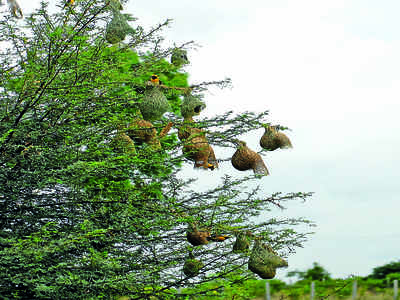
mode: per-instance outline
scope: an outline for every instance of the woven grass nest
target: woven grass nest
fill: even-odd
[[[106,29],[106,33],[105,37],[107,41],[112,44],[115,44],[123,41],[127,34],[135,34],[135,30],[127,23],[128,18],[129,17],[119,12],[119,5],[117,9],[116,5],[111,5],[112,12],[113,16],[111,21],[107,24]],[[112,0],[111,4],[115,2]]]
[[[22,10],[16,0],[7,0],[9,8],[13,16],[14,17],[18,19],[22,19],[24,17],[23,14]],[[2,1],[0,1],[0,5],[2,5]]]
[[[205,133],[201,129],[195,128],[188,129],[190,135],[184,141],[184,145],[182,151],[186,158],[195,162],[194,168],[202,168],[214,170],[216,168],[218,168],[218,163],[216,159],[215,154],[213,148],[209,144],[205,136]]]
[[[198,275],[200,270],[200,269],[204,267],[204,265],[201,261],[196,259],[192,257],[189,257],[185,262],[183,268],[183,272],[186,276],[190,277],[194,277]]]
[[[171,108],[168,101],[166,97],[158,86],[156,86],[152,85],[147,86],[143,95],[143,99],[139,104],[139,108],[144,120],[151,121],[160,119],[164,113],[170,110]]]
[[[171,63],[177,67],[180,67],[184,65],[189,63],[189,61],[187,57],[187,51],[183,49],[175,48],[174,48],[172,52],[171,59]]]
[[[283,259],[276,254],[271,247],[266,244],[261,243],[260,241],[256,241],[254,246],[252,250],[250,258],[248,262],[248,266],[249,270],[258,275],[263,279],[271,279],[275,277],[276,273],[276,269],[282,267],[287,267],[288,263]]]
[[[255,174],[262,175],[269,175],[269,172],[262,158],[259,154],[252,150],[248,148],[245,142],[241,141],[237,141],[238,148],[232,157],[231,162],[234,168],[240,171],[253,170]]]
[[[118,132],[116,136],[112,139],[111,144],[111,145],[115,151],[116,150],[121,153],[128,154],[136,154],[135,146],[134,142],[126,133],[122,132]]]
[[[247,252],[250,247],[250,239],[251,233],[249,232],[241,232],[237,234],[236,239],[233,245],[233,251],[234,253],[238,253]]]
[[[205,109],[206,106],[204,102],[198,96],[194,96],[190,94],[186,95],[185,94],[183,101],[181,105],[181,113],[185,120],[187,120],[193,117],[194,116],[199,115],[201,111]]]
[[[265,131],[263,135],[260,140],[260,146],[264,149],[269,151],[273,151],[279,148],[284,149],[288,148],[292,148],[292,145],[290,139],[283,133],[279,131],[278,130],[277,126],[274,126],[264,125],[265,129]]]
[[[198,230],[197,226],[193,224],[190,224],[188,229],[187,232],[187,238],[188,242],[194,246],[204,245],[208,244],[211,235],[209,231],[204,229]]]
[[[147,143],[153,143],[157,136],[157,132],[154,126],[151,122],[141,119],[136,119],[130,124],[129,125],[126,131],[129,136],[138,144]]]
[[[131,137],[137,145],[141,145],[141,144],[145,143],[151,146],[155,149],[161,149],[160,138],[164,137],[168,133],[174,123],[170,122],[161,130],[160,134],[157,135],[157,132],[154,126],[151,122],[141,119],[136,119],[129,125],[126,131],[129,137]]]

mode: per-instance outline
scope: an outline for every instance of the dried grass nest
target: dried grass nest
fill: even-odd
[[[203,262],[192,257],[189,257],[185,262],[183,268],[183,272],[186,276],[190,277],[194,277],[198,275],[201,268],[205,267],[204,266]]]
[[[188,242],[194,246],[204,245],[208,244],[211,235],[209,231],[205,229],[198,230],[197,226],[193,224],[190,224],[188,229],[187,232],[187,238]]]
[[[266,124],[265,126],[264,124],[265,130],[265,131],[263,135],[260,140],[260,146],[264,149],[269,151],[273,151],[279,148],[283,149],[292,148],[292,144],[289,138],[283,133],[278,130],[279,126],[271,126]]]
[[[138,145],[145,143],[151,146],[155,149],[161,149],[160,139],[166,135],[170,130],[173,125],[172,121],[165,125],[165,126],[157,136],[157,131],[154,125],[150,122],[143,119],[135,119],[132,123],[131,122],[126,130],[127,135]]]
[[[286,261],[277,255],[270,246],[257,240],[254,245],[251,254],[250,258],[248,262],[248,266],[249,270],[258,275],[263,279],[271,279],[275,277],[276,273],[276,269],[282,267],[287,267],[288,265],[287,261]]]
[[[231,162],[234,168],[240,171],[253,170],[255,174],[262,175],[269,175],[269,172],[262,158],[259,154],[247,147],[246,143],[243,141],[235,141],[238,147],[231,159]]]
[[[185,139],[182,151],[186,158],[195,162],[195,168],[200,168],[200,167],[213,170],[218,167],[218,163],[216,159],[215,154],[213,148],[209,144],[205,136],[205,132],[200,129],[196,128],[186,128],[186,130],[190,135]]]

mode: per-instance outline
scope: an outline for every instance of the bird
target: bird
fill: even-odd
[[[160,86],[161,82],[158,75],[153,74],[147,82],[146,85],[147,85],[143,93],[143,98],[139,105],[139,109],[144,119],[148,121],[152,121],[160,119],[165,112],[171,110],[168,100],[162,91]]]
[[[153,74],[150,78],[150,81],[152,84],[158,86],[156,85],[161,85],[163,84],[161,80],[160,80],[158,75]]]
[[[70,7],[74,5],[75,4],[75,0],[66,0],[65,4],[63,8]]]

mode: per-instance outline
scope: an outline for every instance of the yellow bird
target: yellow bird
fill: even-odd
[[[64,6],[64,8],[68,7],[69,6],[73,6],[75,2],[75,0],[67,0]]]
[[[158,76],[159,75],[155,75],[153,74],[150,79],[151,82],[155,85],[162,85],[162,83]]]

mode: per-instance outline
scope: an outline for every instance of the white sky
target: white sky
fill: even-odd
[[[168,42],[177,44],[193,40],[203,47],[188,53],[192,64],[187,68],[192,83],[232,77],[234,89],[230,90],[215,90],[206,97],[207,108],[204,114],[210,116],[230,110],[270,111],[270,121],[291,127],[289,134],[295,148],[271,153],[264,159],[272,175],[262,179],[264,190],[285,192],[310,191],[315,192],[315,196],[305,204],[294,205],[288,208],[286,215],[307,217],[317,223],[316,233],[304,247],[289,257],[289,268],[278,272],[278,278],[283,279],[288,270],[306,270],[315,261],[321,264],[335,277],[369,274],[374,267],[400,259],[400,214],[398,172],[399,168],[400,123],[397,117],[400,111],[400,17],[400,1],[346,0],[260,0],[236,1],[220,0],[186,1],[170,0],[132,1],[125,8],[124,12],[134,14],[140,24],[154,24],[168,18],[174,19],[173,24],[166,32]],[[263,131],[258,131],[245,138],[252,150],[260,150],[258,143]],[[26,15],[39,0],[18,0]],[[238,172],[225,162],[215,175]]]

